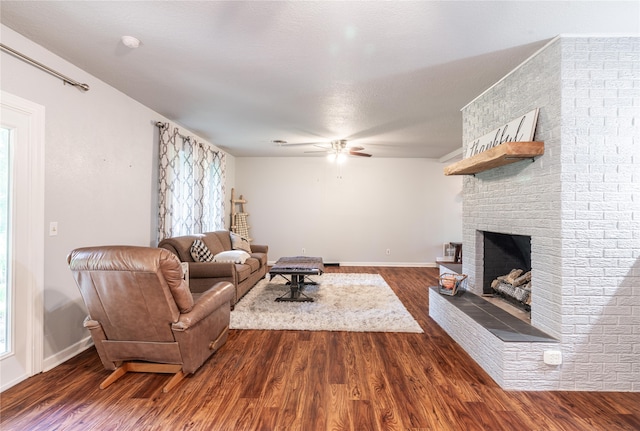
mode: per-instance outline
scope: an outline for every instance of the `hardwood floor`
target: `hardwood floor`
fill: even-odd
[[[532,392],[503,391],[428,315],[428,286],[436,284],[437,270],[430,268],[327,267],[327,272],[360,272],[381,273],[425,331],[421,334],[232,330],[226,344],[193,375],[188,377],[168,393],[160,393],[168,375],[129,374],[103,391],[97,387],[107,374],[93,348],[50,371],[30,378],[0,395],[0,429],[6,430],[359,430],[640,430],[640,393]]]

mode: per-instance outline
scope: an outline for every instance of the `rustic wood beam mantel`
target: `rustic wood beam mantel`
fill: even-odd
[[[536,141],[530,142],[506,142],[488,150],[447,166],[444,169],[444,175],[471,175],[501,166],[520,161],[524,159],[532,158],[544,154],[544,142]]]

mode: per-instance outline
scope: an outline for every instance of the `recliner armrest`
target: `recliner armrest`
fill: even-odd
[[[178,321],[172,324],[172,330],[177,331],[185,331],[196,324],[222,306],[226,303],[230,303],[233,299],[235,294],[235,288],[230,282],[219,282],[203,293],[195,303],[192,310],[187,313],[181,314]]]

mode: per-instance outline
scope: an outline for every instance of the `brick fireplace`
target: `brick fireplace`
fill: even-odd
[[[532,280],[531,326],[551,336],[551,341],[512,342],[497,338],[435,291],[430,292],[430,315],[505,389],[554,390],[640,391],[640,37],[558,37],[463,109],[463,142],[468,142],[535,108],[540,108],[535,139],[544,142],[545,154],[534,161],[523,161],[465,177],[463,183],[463,272],[468,275],[468,291],[481,296],[485,282],[485,232],[530,237],[530,260]],[[563,359],[562,365],[548,365],[542,360],[545,350],[561,350]]]

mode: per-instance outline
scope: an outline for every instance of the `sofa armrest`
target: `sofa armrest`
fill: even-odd
[[[251,248],[252,252],[268,254],[268,245],[265,245],[251,244]]]
[[[190,253],[190,248],[194,240],[201,238],[201,235],[189,235],[185,236],[169,238],[166,238],[159,242],[158,248],[163,248],[168,250],[175,254],[179,258],[181,262],[192,262],[194,261]]]
[[[230,303],[233,299],[235,295],[235,288],[230,282],[218,282],[200,296],[194,305],[193,309],[187,313],[181,314],[178,321],[172,324],[172,330],[177,331],[185,331],[196,324],[222,306],[226,303]]]
[[[189,274],[190,278],[211,278],[234,277],[235,273],[235,267],[233,263],[229,262],[189,262]]]

